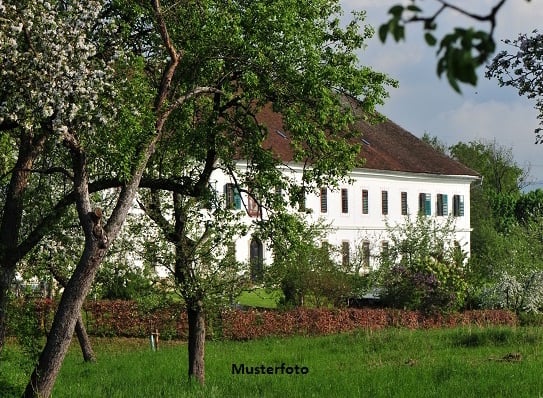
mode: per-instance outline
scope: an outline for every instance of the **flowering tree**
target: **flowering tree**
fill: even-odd
[[[84,4],[70,4],[63,9],[58,2],[37,1],[25,5],[12,1],[0,1],[0,111],[0,132],[4,140],[16,146],[16,157],[9,172],[5,175],[9,180],[3,202],[0,229],[0,349],[4,340],[7,294],[14,275],[17,262],[29,251],[33,245],[21,238],[23,223],[30,224],[26,215],[31,214],[28,207],[37,204],[30,199],[28,188],[32,180],[32,169],[47,149],[50,156],[55,142],[59,142],[68,125],[85,127],[91,133],[99,121],[104,122],[111,108],[99,107],[100,98],[110,90],[110,82],[106,77],[110,72],[108,59],[98,56],[100,45],[90,38],[90,32],[108,31],[112,27],[105,21],[97,22],[102,6],[96,0]],[[52,173],[65,170],[60,168],[49,168],[43,172]],[[53,197],[58,193],[50,192]]]
[[[490,284],[483,288],[481,294],[481,302],[485,307],[510,309],[518,313],[523,312],[530,312],[539,313],[543,307],[543,272],[539,270],[533,270],[528,273],[519,273],[513,274],[506,271],[502,273],[494,284]]]

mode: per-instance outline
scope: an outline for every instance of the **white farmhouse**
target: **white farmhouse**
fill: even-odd
[[[365,161],[364,167],[355,169],[350,173],[351,181],[333,190],[323,186],[317,194],[308,194],[304,200],[307,216],[315,221],[321,217],[333,226],[326,242],[341,248],[342,261],[348,261],[355,248],[361,248],[371,267],[371,258],[388,245],[386,222],[390,225],[405,222],[406,216],[414,217],[421,212],[427,216],[445,220],[449,215],[454,216],[457,243],[469,254],[470,242],[470,185],[478,179],[477,173],[458,162],[435,150],[429,145],[388,119],[381,124],[371,125],[364,121],[358,121],[357,126],[363,134],[361,156]],[[283,132],[280,116],[265,110],[259,118],[268,127],[270,134],[266,144],[272,147],[288,166],[288,172],[301,175],[304,165],[292,162],[288,133]],[[249,235],[236,241],[236,260],[255,264],[270,264],[273,259],[271,251],[255,237]],[[219,172],[212,176],[217,189],[230,196],[239,210],[247,212],[246,218],[248,223],[259,214],[250,198],[237,196],[233,190],[233,181]],[[245,162],[239,162],[238,167],[242,170]]]

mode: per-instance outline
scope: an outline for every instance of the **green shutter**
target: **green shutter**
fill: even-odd
[[[454,195],[453,198],[453,215],[457,217],[464,216],[464,196],[462,195]]]
[[[420,193],[419,196],[419,213],[427,216],[431,215],[431,194],[427,193]]]
[[[233,188],[234,202],[234,208],[238,210],[241,209],[241,196],[239,191],[236,186]]]
[[[443,216],[448,216],[448,198],[447,194],[443,194],[442,197],[442,202]]]
[[[428,194],[423,194],[425,195],[424,206],[425,215],[430,216],[431,214],[431,194],[427,193]]]

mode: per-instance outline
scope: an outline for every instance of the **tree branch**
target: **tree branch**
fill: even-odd
[[[58,166],[60,167],[53,167],[45,169],[27,169],[22,171],[27,171],[32,173],[43,174],[48,175],[56,173],[60,173],[64,175],[71,180],[75,179],[74,178],[74,175],[66,169],[62,167]]]
[[[153,0],[152,3],[159,31],[163,42],[166,48],[170,58],[168,64],[163,73],[159,92],[155,100],[155,110],[159,110],[163,105],[168,94],[175,71],[182,55],[179,55],[172,42],[164,19],[162,13],[160,2],[160,0]]]
[[[151,190],[150,199],[144,202],[137,200],[140,207],[157,225],[162,231],[164,235],[170,242],[175,243],[174,234],[174,228],[163,215],[159,197],[158,196],[158,191],[154,190]]]

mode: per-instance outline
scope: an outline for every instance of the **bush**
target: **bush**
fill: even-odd
[[[543,314],[530,312],[530,313],[523,312],[523,313],[518,314],[519,324],[522,326],[531,326],[542,327],[543,325]]]
[[[271,288],[280,288],[284,296],[278,304],[285,309],[298,307],[306,305],[309,301],[317,307],[333,305],[334,306],[345,306],[353,288],[351,275],[340,268],[333,259],[333,247],[321,243],[326,231],[326,226],[320,224],[310,225],[304,220],[292,215],[283,215],[281,219],[282,233],[273,237],[272,241],[274,256],[274,262],[267,272],[266,283]]]
[[[381,298],[386,306],[416,310],[432,313],[447,312],[458,310],[463,306],[467,293],[467,283],[464,276],[464,267],[465,255],[459,246],[452,245],[454,234],[453,222],[450,218],[442,223],[430,218],[420,215],[414,222],[407,218],[404,224],[393,227],[388,226],[391,243],[387,252],[382,254],[380,258],[380,268],[374,272],[374,287],[380,291]]]

